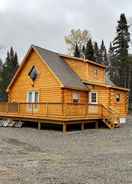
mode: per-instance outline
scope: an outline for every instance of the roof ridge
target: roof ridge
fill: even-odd
[[[34,48],[38,48],[43,50],[46,51],[56,54],[60,55],[59,54],[59,53],[55,51],[50,50],[46,48],[45,48],[32,44],[31,47]]]

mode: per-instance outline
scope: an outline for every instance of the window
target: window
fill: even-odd
[[[80,95],[81,94],[77,93],[74,92],[72,96],[73,102],[74,103],[79,103],[80,101]]]
[[[89,102],[92,104],[97,104],[97,93],[95,92],[90,92],[89,95]]]
[[[35,67],[34,65],[28,75],[32,81],[35,81],[38,75],[38,73]]]
[[[28,106],[28,111],[33,111],[31,110],[36,111],[38,110],[39,97],[39,93],[36,91],[31,91],[27,93],[27,103],[29,103]]]
[[[98,68],[95,68],[95,69],[94,73],[96,78],[98,75]]]
[[[120,100],[120,94],[116,95],[116,102],[119,102]]]

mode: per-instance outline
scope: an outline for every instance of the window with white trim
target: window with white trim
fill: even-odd
[[[39,100],[39,93],[36,91],[29,91],[27,94],[27,100],[28,106],[28,110],[31,111],[32,109],[32,107],[35,111],[39,109],[38,108],[39,104],[38,106]]]
[[[73,103],[79,103],[80,101],[80,93],[74,92],[72,95],[72,99]]]
[[[92,104],[97,104],[97,93],[95,92],[90,92],[89,95],[89,102]]]

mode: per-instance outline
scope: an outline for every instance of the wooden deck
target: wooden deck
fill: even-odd
[[[1,117],[22,118],[27,119],[46,120],[62,121],[77,120],[97,119],[101,118],[102,110],[102,106],[100,105],[96,105],[86,104],[88,105],[82,104],[72,104],[52,103],[42,103],[36,104],[30,103],[32,104],[26,103],[2,103],[4,102],[0,103],[0,117]]]
[[[9,119],[25,121],[30,121],[37,122],[38,124],[42,123],[46,123],[46,122],[54,124],[60,124],[64,125],[64,130],[66,130],[65,125],[69,124],[80,123],[82,124],[90,122],[95,122],[99,120],[100,119],[104,120],[108,119],[112,122],[115,117],[112,111],[109,110],[102,105],[100,104],[75,104],[49,103],[40,103],[36,104],[30,103],[11,103],[1,102],[0,105],[0,118],[3,119]]]

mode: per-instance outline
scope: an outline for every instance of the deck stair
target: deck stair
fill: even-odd
[[[109,128],[111,129],[114,128],[118,128],[120,125],[118,113],[109,108],[108,108],[103,105],[102,106],[102,118],[103,116],[102,120],[105,125]]]

